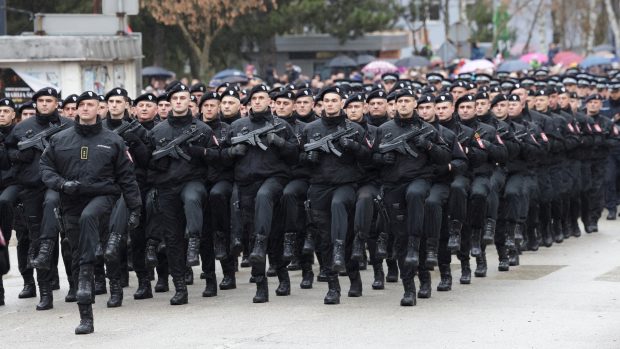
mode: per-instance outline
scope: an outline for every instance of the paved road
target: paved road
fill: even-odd
[[[471,285],[458,285],[459,267],[452,265],[456,282],[451,292],[441,293],[434,291],[431,300],[419,300],[414,308],[398,306],[403,291],[401,284],[388,284],[384,291],[371,290],[372,270],[363,272],[364,294],[362,298],[347,298],[348,279],[340,278],[345,294],[339,306],[328,306],[321,304],[327,289],[326,283],[316,283],[313,290],[302,290],[298,288],[302,272],[292,272],[293,291],[290,297],[275,297],[276,279],[270,278],[270,302],[266,304],[251,304],[255,286],[248,283],[249,269],[242,269],[238,276],[238,289],[220,292],[217,298],[201,298],[202,280],[190,287],[190,305],[173,307],[168,303],[172,293],[156,294],[153,300],[134,301],[132,296],[138,281],[132,275],[122,308],[108,309],[104,306],[108,296],[98,296],[95,306],[95,333],[87,336],[74,336],[73,331],[79,320],[77,305],[62,302],[68,285],[62,279],[62,290],[54,292],[56,306],[51,311],[35,312],[36,299],[18,300],[17,295],[23,283],[15,267],[5,278],[7,306],[0,308],[0,343],[2,348],[57,348],[78,345],[82,347],[152,348],[181,346],[219,348],[328,347],[332,348],[379,347],[487,348],[620,348],[620,223],[601,221],[601,232],[571,239],[549,249],[543,248],[537,253],[526,252],[521,259],[521,265],[507,273],[497,273],[496,253],[489,253],[490,270],[487,278],[473,280]],[[438,281],[438,273],[433,272],[433,285]],[[11,252],[14,260],[14,246]]]

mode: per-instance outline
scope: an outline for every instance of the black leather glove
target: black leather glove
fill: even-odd
[[[29,163],[33,161],[35,156],[35,150],[32,148],[28,148],[30,149],[26,149],[15,152],[11,152],[10,155],[10,159],[12,162],[16,162]]]
[[[317,151],[310,151],[308,152],[307,153],[307,158],[308,162],[313,163],[318,163],[319,161],[319,152]]]
[[[131,144],[141,142],[140,138],[135,134],[131,132],[124,132],[122,135],[122,137],[126,143]]]
[[[139,226],[141,213],[139,209],[135,210],[132,210],[129,214],[128,222],[128,226],[129,230],[134,230]]]
[[[247,151],[248,150],[246,145],[244,144],[238,144],[234,146],[233,146],[228,149],[229,155],[234,158],[237,157],[241,157],[246,155]]]
[[[430,148],[431,142],[424,136],[420,137],[418,137],[414,138],[414,143],[417,148],[426,150]]]
[[[206,156],[206,148],[199,146],[190,145],[188,148],[188,152],[192,159],[193,158],[202,158]]]
[[[273,145],[279,148],[284,146],[285,144],[285,139],[281,137],[274,133],[270,133],[266,135],[266,140],[269,145]]]
[[[361,145],[357,142],[349,138],[343,137],[339,140],[340,145],[345,149],[353,152],[357,152],[360,149]]]
[[[71,195],[77,193],[81,185],[82,184],[78,181],[70,180],[69,181],[65,181],[61,186],[61,191],[66,194]]]
[[[382,160],[385,164],[392,165],[396,163],[396,154],[393,152],[388,152],[384,154],[382,154]]]

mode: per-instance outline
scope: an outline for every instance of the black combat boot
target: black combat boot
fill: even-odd
[[[266,276],[261,275],[261,276],[255,276],[257,290],[255,295],[253,299],[253,303],[265,303],[269,301],[268,282],[268,280]]]
[[[277,296],[286,296],[290,295],[290,280],[288,270],[285,268],[281,268],[277,270],[277,274],[279,282],[279,284],[275,292]]]
[[[186,269],[185,276],[185,285],[193,285],[194,281],[194,276],[193,271],[191,267],[187,267]],[[174,283],[174,280],[173,281]]]
[[[409,237],[407,247],[407,251],[404,262],[405,264],[414,269],[418,267],[419,263],[419,251],[420,239],[416,237]]]
[[[78,304],[79,311],[80,315],[80,324],[76,327],[75,332],[76,335],[85,334],[89,334],[94,332],[94,324],[92,308],[92,304]]]
[[[390,283],[394,283],[398,282],[398,278],[399,272],[398,266],[396,260],[392,259],[387,259],[386,262],[388,268],[386,278],[386,282]]]
[[[186,265],[189,267],[196,266],[200,264],[199,257],[200,242],[200,238],[198,237],[192,237],[190,236],[188,240],[187,255]]]
[[[80,266],[78,277],[78,285],[76,294],[77,300],[79,304],[91,304],[94,297],[93,292],[93,282],[94,266],[91,264],[86,264]],[[105,277],[104,279],[104,285],[105,283]]]
[[[475,277],[486,277],[487,271],[487,264],[486,255],[485,251],[482,251],[481,255],[477,257],[476,258],[476,269],[474,273]]]
[[[471,230],[471,256],[476,257],[480,256],[482,252],[481,243],[481,229],[475,228]]]
[[[174,296],[170,300],[170,305],[182,305],[188,303],[188,295],[187,286],[184,278],[178,278],[178,279],[173,277],[173,281],[175,288],[175,292]]]
[[[295,254],[295,244],[297,236],[297,232],[289,232],[284,234],[284,243],[283,249],[282,260],[285,262],[290,262],[293,258]]]
[[[346,271],[345,264],[345,248],[343,240],[336,240],[333,245],[333,253],[332,266],[332,270],[338,273]]]
[[[148,277],[149,276],[141,276],[138,280],[139,284],[138,288],[132,297],[136,300],[146,299],[153,298],[153,295],[150,281]]]
[[[206,273],[205,274],[205,281],[206,283],[205,288],[202,294],[202,297],[213,297],[217,296],[217,284],[215,272],[208,272]]]
[[[437,248],[438,248],[437,239],[435,238],[427,238],[426,243],[427,248],[426,249],[426,256],[425,267],[429,269],[433,268],[438,265]]]
[[[506,227],[506,231],[505,242],[504,244],[507,249],[512,249],[516,248],[516,240],[515,236],[518,225],[515,223],[508,223]]]
[[[510,266],[508,254],[508,249],[504,246],[497,246],[499,264],[498,265],[498,271],[502,272],[509,271],[509,266]]]
[[[319,274],[317,277],[317,282],[328,282],[329,278],[328,275],[328,271],[326,267],[322,266],[320,268]]]
[[[362,282],[360,274],[360,272],[356,270],[356,271],[347,273],[349,274],[350,284],[350,288],[348,292],[348,297],[361,297],[362,295]]]
[[[22,291],[19,293],[18,298],[22,299],[27,298],[32,298],[36,297],[36,287],[34,279],[32,275],[27,275],[29,276],[24,276],[24,285]]]
[[[382,260],[387,258],[387,248],[388,234],[384,232],[380,232],[376,242],[377,246],[376,257],[378,259],[382,259]]]
[[[482,240],[484,244],[489,245],[489,244],[493,244],[496,227],[496,220],[489,218],[488,217],[485,221],[484,231]]]
[[[5,290],[3,284],[2,276],[0,274],[0,306],[4,306],[5,304]]]
[[[563,233],[564,240],[566,240],[570,238],[573,230],[571,226],[570,221],[566,219],[562,219],[561,221],[563,229],[562,231]]]
[[[313,285],[314,278],[314,274],[312,270],[311,269],[309,270],[302,270],[302,280],[300,284],[300,288],[303,289],[312,289]]]
[[[404,295],[403,296],[400,303],[401,306],[415,306],[416,304],[415,285],[414,280],[412,277],[411,279],[403,280]]]
[[[277,272],[274,266],[270,264],[266,272],[266,276],[269,277],[275,277],[277,276]]]
[[[219,285],[220,290],[225,290],[236,289],[236,280],[235,273],[233,272],[226,272],[220,284]]]
[[[527,249],[531,251],[536,251],[540,248],[539,244],[541,240],[545,241],[544,240],[541,235],[539,231],[533,227],[527,227],[528,235],[529,237],[530,235],[530,239],[528,239]]]
[[[552,246],[554,241],[553,235],[551,231],[551,225],[552,224],[548,223],[544,225],[540,225],[540,227],[542,238],[543,245],[548,248]]]
[[[331,305],[340,304],[340,300],[341,290],[338,278],[338,276],[334,275],[333,276],[329,276],[328,283],[329,290],[324,299],[324,304]]]
[[[36,305],[36,310],[48,310],[53,308],[53,295],[51,285],[51,283],[47,281],[40,281],[39,286],[40,302]]]
[[[554,220],[552,224],[553,235],[555,244],[556,243],[562,243],[564,239],[563,228],[560,220]]]
[[[69,290],[66,296],[65,297],[65,302],[69,302],[68,303],[77,301],[76,290],[76,282],[70,277],[68,281],[69,283]]]
[[[163,274],[158,274],[158,278],[155,286],[154,289],[156,293],[168,292],[169,290],[169,274],[165,274],[161,273]]]
[[[516,250],[513,249],[508,251],[509,261],[509,265],[512,266],[518,266],[519,264],[519,254],[517,250]]]
[[[122,305],[123,295],[123,290],[121,286],[120,279],[110,279],[109,283],[110,289],[110,297],[108,301],[107,302],[107,306],[108,308],[119,307]]]
[[[313,255],[315,251],[315,241],[311,232],[306,232],[304,237],[304,241],[302,249],[302,254],[307,255]]]
[[[107,293],[107,289],[105,275],[101,274],[101,275],[98,274],[94,276],[95,288],[95,294],[98,295],[106,294]]]
[[[440,281],[437,286],[437,291],[449,291],[451,290],[452,282],[452,278],[451,273],[450,264],[441,264],[439,265],[440,275]]]
[[[420,280],[420,286],[417,297],[427,299],[431,297],[431,292],[432,288],[431,283],[431,274],[429,270],[421,270],[423,271],[419,271],[418,275]]]
[[[447,247],[451,254],[456,254],[460,249],[461,241],[461,237],[460,235],[462,227],[462,223],[456,220],[452,220],[449,224],[449,238],[448,242]]]
[[[149,269],[155,268],[158,264],[157,251],[159,243],[156,240],[148,239],[145,254],[145,259],[146,267]]]
[[[51,266],[52,257],[55,245],[55,241],[51,239],[41,239],[39,245],[39,251],[37,256],[32,262],[33,268],[45,270],[49,270]]]
[[[214,244],[213,246],[215,258],[217,260],[222,260],[226,258],[227,257],[226,242],[226,237],[224,232],[220,231],[215,231],[214,234]]]
[[[468,259],[464,259],[462,260],[461,261],[461,271],[460,284],[470,284],[471,282],[471,271],[470,264]]]
[[[582,233],[580,227],[576,218],[571,218],[572,224],[571,224],[573,228],[572,232],[572,236],[575,237],[580,237]]]
[[[385,279],[385,275],[383,269],[382,263],[378,263],[373,265],[374,276],[374,280],[372,286],[372,288],[376,290],[380,290],[384,289]]]
[[[267,244],[267,237],[262,235],[257,235],[254,242],[254,246],[252,251],[249,257],[249,260],[252,265],[259,265],[265,263]]]
[[[300,265],[298,256],[294,255],[290,263],[287,267],[287,270],[292,271],[300,270],[301,269],[301,265]]]
[[[606,219],[609,220],[616,220],[617,214],[616,208],[608,211],[608,215]]]
[[[120,247],[122,238],[121,234],[115,232],[111,232],[109,236],[107,244],[104,253],[106,260],[113,261],[120,261]]]
[[[366,242],[365,240],[361,238],[359,233],[357,233],[354,238],[353,243],[351,255],[351,260],[358,262],[360,262],[363,260],[363,256],[365,253],[365,248]]]

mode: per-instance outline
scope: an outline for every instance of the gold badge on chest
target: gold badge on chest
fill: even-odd
[[[87,160],[88,158],[88,147],[86,146],[82,146],[81,149],[80,154],[81,160]]]

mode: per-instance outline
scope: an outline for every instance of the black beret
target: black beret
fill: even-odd
[[[217,91],[221,89],[222,88],[227,88],[231,86],[232,85],[228,82],[225,82],[217,86],[215,90]]]
[[[492,77],[488,74],[480,73],[481,74],[477,74],[475,80],[477,82],[490,82]]]
[[[166,100],[169,102],[174,94],[181,92],[189,92],[189,90],[187,86],[183,84],[179,83],[180,84],[175,85],[172,89],[168,90],[166,96]]]
[[[98,95],[98,98],[100,102],[106,102],[105,97],[104,95]]]
[[[247,97],[248,101],[251,100],[252,97],[255,93],[264,92],[268,94],[269,94],[269,90],[267,86],[263,84],[259,84],[259,85],[254,86],[249,92],[246,97]]]
[[[4,99],[0,99],[0,107],[9,107],[15,111],[16,108],[14,103],[11,99],[7,98],[2,98]]]
[[[223,91],[219,98],[221,100],[225,97],[230,96],[228,97],[233,97],[239,100],[240,100],[240,97],[238,91],[234,88],[230,88],[230,87]],[[211,95],[211,93],[206,93],[208,94],[203,95],[203,99],[205,95]]]
[[[570,92],[569,95],[570,98],[573,99],[578,99],[579,97],[576,92]]]
[[[293,89],[298,90],[302,89],[306,89],[310,87],[310,84],[306,81],[298,81],[292,85]]]
[[[199,101],[198,106],[202,106],[203,103],[208,100],[221,100],[221,96],[216,93],[218,92],[209,92],[202,95]]]
[[[329,93],[333,93],[337,94],[342,97],[343,96],[342,91],[339,87],[333,86],[328,86],[330,87],[323,88],[318,94],[316,100],[323,100],[324,96]]]
[[[167,99],[168,93],[164,92],[166,93],[163,93],[158,96],[157,97],[157,103],[161,102],[162,101],[168,101],[168,97]]]
[[[501,91],[500,87],[498,86],[494,86],[490,87],[490,88],[488,92],[493,93],[500,93]]]
[[[596,100],[603,100],[603,98],[600,94],[596,93],[588,96],[584,99],[584,103],[588,103],[589,101]]]
[[[99,98],[98,96],[95,92],[91,91],[85,91],[87,92],[83,92],[80,96],[79,95],[76,101],[77,105],[79,105],[82,101],[89,100],[97,100],[98,102]]]
[[[528,96],[531,97],[535,97],[536,95],[536,91],[532,90],[528,90]]]
[[[460,104],[470,102],[475,102],[475,96],[472,94],[468,94],[461,96],[456,102],[455,104],[455,108],[458,108]]]
[[[551,89],[548,89],[547,88],[543,89],[537,90],[535,96],[547,96],[547,97],[551,95]]]
[[[425,94],[421,96],[417,101],[418,106],[419,106],[426,103],[435,103],[435,98],[433,95],[429,94]]]
[[[399,79],[399,75],[395,73],[384,73],[381,78],[382,81],[391,80],[398,81]]]
[[[182,83],[181,82],[177,80],[174,80],[170,82],[164,87],[164,89],[167,93],[169,91],[177,85]]]
[[[517,101],[519,102],[521,101],[519,96],[514,94],[510,94],[508,97],[508,101],[511,102],[511,101],[513,102]]]
[[[344,104],[344,108],[345,108],[351,103],[355,102],[359,102],[364,103],[364,94],[360,93],[357,93],[350,96],[345,100]]]
[[[395,92],[395,98],[394,96],[395,101],[399,101],[397,100],[403,97],[411,97],[415,98],[414,92],[412,90],[408,89],[404,88],[406,89],[401,89]]]
[[[286,99],[288,99],[294,101],[295,99],[295,93],[292,92],[292,90],[286,90],[278,93],[272,98],[274,101],[281,98]]]
[[[484,99],[488,100],[489,98],[489,96],[487,92],[481,91],[483,92],[478,92],[475,96],[475,100],[480,100]]]
[[[380,89],[378,89],[369,93],[366,98],[366,103],[368,103],[373,99],[387,99],[387,94],[384,90]]]
[[[64,106],[71,103],[76,103],[77,101],[77,97],[79,97],[75,94],[72,94],[68,96],[63,100],[62,105]]]
[[[144,101],[148,102],[157,103],[157,98],[154,94],[150,93],[144,93],[136,98],[133,102],[134,106],[138,104],[139,102]]]
[[[297,99],[303,97],[313,97],[313,92],[311,88],[305,88],[303,89],[298,91],[296,95],[295,94],[295,99]]]
[[[468,84],[465,82],[461,80],[458,80],[451,84],[449,91],[450,90],[451,92],[454,88],[461,87],[467,89],[468,89]]]
[[[438,103],[448,102],[452,103],[453,102],[453,98],[452,94],[448,93],[443,93],[436,97],[435,102]]]
[[[206,86],[202,83],[197,83],[193,85],[192,85],[189,90],[190,90],[190,93],[199,92],[206,92]]]
[[[50,96],[55,98],[57,99],[59,98],[58,91],[54,88],[50,87],[46,87],[39,90],[32,96],[32,100],[36,102],[36,100],[40,97],[46,96]]]
[[[20,105],[18,109],[18,112],[21,114],[24,110],[29,109],[36,109],[36,106],[34,102],[30,101],[29,101]]]
[[[197,100],[196,96],[192,95],[190,95],[190,101],[197,103]]]
[[[423,94],[432,94],[436,92],[437,92],[437,90],[435,86],[429,85],[430,86],[426,86],[421,90]]]
[[[395,100],[396,92],[398,91],[394,91],[390,93],[389,93],[387,97],[387,100],[388,102],[393,101]]]
[[[105,98],[106,102],[110,98],[114,96],[120,96],[126,98],[128,98],[128,92],[124,89],[119,87],[111,89],[105,96]]]
[[[501,94],[496,95],[491,102],[491,107],[492,107],[499,103],[504,101],[508,101],[508,97],[506,95],[499,93]]]

